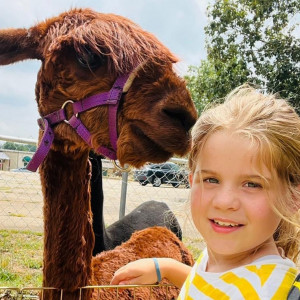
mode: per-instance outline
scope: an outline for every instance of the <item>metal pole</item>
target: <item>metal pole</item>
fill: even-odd
[[[122,172],[122,177],[121,194],[120,202],[119,219],[120,219],[125,216],[126,200],[127,191],[128,179],[128,175],[129,171],[128,169],[128,165],[125,165],[124,168],[128,170]]]

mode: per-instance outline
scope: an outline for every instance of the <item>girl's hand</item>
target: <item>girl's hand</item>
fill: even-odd
[[[131,262],[117,270],[114,275],[110,283],[112,285],[125,285],[148,284],[152,284],[157,282],[157,277],[154,260],[151,258],[145,258],[147,259],[142,259],[132,262]]]

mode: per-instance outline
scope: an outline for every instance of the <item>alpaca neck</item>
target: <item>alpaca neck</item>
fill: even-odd
[[[44,254],[43,287],[54,287],[60,289],[64,289],[64,299],[78,299],[78,292],[73,292],[79,287],[85,286],[90,284],[91,276],[91,266],[92,252],[94,245],[94,237],[92,229],[92,218],[90,204],[89,186],[90,172],[90,166],[88,163],[88,152],[67,155],[62,153],[51,150],[42,166],[40,171],[44,197],[44,230],[45,234],[44,241]],[[56,299],[56,295],[48,298]]]
[[[93,256],[105,250],[108,250],[107,245],[108,239],[105,227],[104,216],[104,197],[103,193],[102,170],[102,165],[101,156],[97,155],[90,151],[89,157],[92,166],[91,189],[91,205],[93,216],[93,229],[95,236],[95,245],[93,251]]]

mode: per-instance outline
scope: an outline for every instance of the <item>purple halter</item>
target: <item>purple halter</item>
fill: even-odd
[[[54,138],[53,126],[61,122],[65,122],[74,128],[79,136],[90,146],[93,147],[91,141],[91,134],[78,117],[79,114],[92,108],[103,105],[109,105],[109,129],[110,141],[113,149],[112,150],[106,147],[100,146],[96,151],[111,159],[116,160],[117,158],[116,154],[117,150],[117,140],[118,136],[117,131],[117,111],[120,100],[124,91],[124,87],[131,73],[127,73],[119,76],[114,83],[112,88],[107,92],[96,94],[79,101],[67,100],[58,111],[56,111],[38,119],[38,125],[44,132],[40,143],[36,152],[27,166],[27,169],[34,172],[46,157],[52,145]],[[72,106],[73,114],[68,121],[65,110],[65,106],[69,104]]]

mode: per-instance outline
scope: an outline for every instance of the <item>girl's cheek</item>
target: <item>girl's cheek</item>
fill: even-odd
[[[196,209],[201,206],[201,199],[202,201],[201,196],[201,190],[196,188],[195,185],[192,187],[191,196],[191,207]]]

